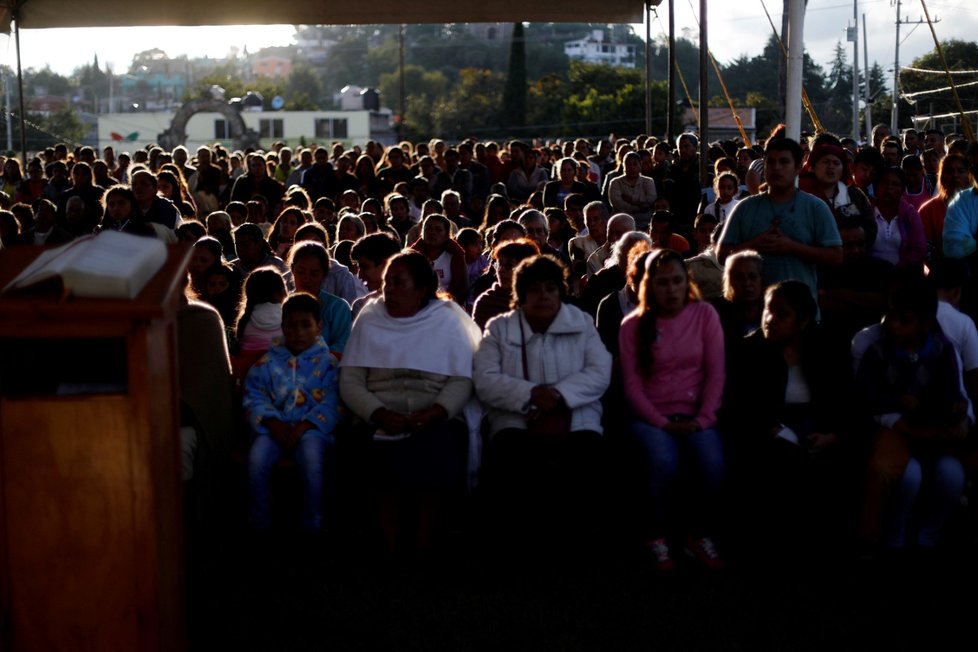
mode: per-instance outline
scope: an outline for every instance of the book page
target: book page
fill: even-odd
[[[84,244],[94,238],[94,236],[87,236],[72,241],[60,246],[46,250],[4,287],[3,291],[24,287],[41,280],[61,275],[65,268],[69,266]]]

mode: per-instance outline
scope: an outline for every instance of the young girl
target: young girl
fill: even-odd
[[[743,339],[731,357],[723,424],[738,435],[730,440],[731,469],[739,469],[738,487],[743,491],[735,503],[746,512],[746,519],[739,521],[753,537],[747,547],[778,537],[794,555],[803,546],[818,544],[825,555],[827,545],[843,528],[854,488],[854,475],[845,464],[843,428],[854,420],[847,412],[847,395],[850,384],[849,358],[824,338],[815,321],[817,306],[806,284],[791,279],[772,285],[765,294],[762,327]]]
[[[279,257],[284,258],[293,244],[296,232],[300,226],[306,222],[305,216],[299,208],[291,207],[282,211],[274,222],[269,239],[269,243],[274,253]]]
[[[199,298],[215,308],[221,316],[225,329],[229,345],[234,341],[234,329],[237,311],[239,305],[242,282],[240,275],[231,267],[225,263],[210,268],[204,276],[203,291]]]
[[[322,526],[321,510],[324,460],[327,452],[336,443],[332,433],[339,419],[338,396],[338,372],[335,362],[321,336],[322,323],[319,319],[319,301],[310,294],[298,293],[289,298],[281,308],[284,343],[271,348],[252,368],[247,376],[243,401],[249,424],[256,435],[249,454],[250,522],[256,529],[265,530],[272,524],[269,503],[269,475],[282,454],[292,454],[302,475],[305,495],[302,525],[304,531],[319,532]]]
[[[331,262],[325,246],[317,242],[307,241],[296,244],[290,252],[288,263],[293,276],[297,292],[303,292],[318,298],[320,305],[318,319],[321,323],[321,335],[331,352],[340,358],[350,334],[352,323],[352,314],[349,304],[342,299],[321,289],[322,284],[328,272]]]
[[[236,342],[232,365],[235,378],[240,382],[254,362],[271,347],[273,340],[282,336],[282,303],[287,295],[285,283],[277,269],[270,267],[262,267],[249,274],[244,283],[244,292],[235,326],[235,336]]]
[[[740,202],[737,197],[739,189],[739,182],[737,176],[732,172],[723,172],[717,176],[714,182],[714,188],[717,198],[714,202],[709,205],[704,212],[714,216],[720,223],[725,222],[734,208]]]
[[[633,414],[630,433],[647,466],[647,491],[644,497],[650,502],[646,544],[659,571],[673,570],[667,537],[671,532],[670,498],[681,458],[686,458],[698,476],[696,485],[702,501],[694,513],[699,520],[688,524],[696,530],[687,540],[687,551],[711,569],[720,568],[722,562],[709,535],[715,524],[710,511],[718,504],[724,471],[723,451],[719,433],[714,429],[723,392],[725,376],[723,336],[719,318],[711,305],[699,301],[695,285],[690,283],[682,256],[673,250],[658,250],[648,258],[640,290],[639,307],[623,321],[618,335],[625,395]]]
[[[485,271],[489,266],[489,261],[483,252],[483,237],[476,229],[467,227],[459,230],[455,241],[463,248],[467,270],[468,283],[470,290],[475,282]],[[475,298],[470,291],[466,306],[470,311]]]

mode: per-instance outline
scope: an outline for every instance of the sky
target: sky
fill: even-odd
[[[224,58],[233,46],[254,51],[267,46],[279,46],[293,43],[294,28],[290,25],[264,26],[95,28],[21,30],[22,64],[24,68],[42,68],[47,65],[60,74],[69,74],[81,64],[91,62],[96,53],[104,70],[107,64],[117,74],[126,71],[136,53],[158,47],[172,57],[180,56]],[[771,32],[761,0],[710,0],[708,6],[709,46],[719,62],[726,63],[742,55],[752,56],[759,53]],[[851,64],[851,45],[845,42],[845,28],[853,23],[853,0],[809,0],[804,33],[807,53],[824,67],[831,61],[836,43],[842,41]],[[895,44],[896,0],[858,0],[860,16],[866,13],[870,62],[878,61],[885,69],[893,70]],[[939,38],[973,40],[978,33],[978,4],[973,0],[926,0]],[[933,38],[926,24],[901,26],[900,62],[902,66],[934,48]],[[677,32],[687,30],[690,38],[697,40],[699,0],[675,0]],[[0,34],[0,63],[16,67],[16,52],[13,38]],[[923,16],[919,0],[902,0],[901,17],[914,23]],[[659,7],[660,20],[653,19],[651,27],[653,40],[667,27],[666,3]],[[781,1],[764,0],[776,25],[780,25]],[[644,38],[645,25],[634,25],[636,33]],[[859,66],[863,65],[862,40],[860,35]]]

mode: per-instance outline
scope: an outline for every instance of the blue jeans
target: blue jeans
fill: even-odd
[[[704,429],[686,436],[675,436],[662,429],[636,419],[631,422],[629,430],[632,438],[637,445],[640,457],[645,467],[645,497],[651,501],[650,535],[655,538],[666,535],[669,527],[671,493],[681,462],[690,467],[695,475],[693,486],[701,501],[696,527],[707,530],[715,526],[713,512],[719,502],[724,474],[724,456],[720,434],[714,429]]]
[[[920,519],[917,543],[924,547],[932,547],[937,545],[942,527],[960,499],[965,487],[965,471],[960,461],[953,456],[943,455],[925,465],[915,457],[911,457],[905,468],[898,485],[886,536],[886,545],[895,548],[903,547],[908,522],[915,507],[919,510]]]
[[[322,501],[324,481],[324,467],[326,451],[335,445],[334,437],[315,430],[307,430],[291,451],[284,451],[279,443],[269,435],[257,435],[250,450],[248,466],[250,494],[249,509],[249,518],[252,525],[259,529],[268,529],[271,525],[269,480],[272,470],[283,454],[292,455],[303,479],[304,501],[302,516],[302,527],[304,531],[318,532],[322,526]]]

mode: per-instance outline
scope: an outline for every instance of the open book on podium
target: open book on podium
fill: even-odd
[[[55,284],[60,285],[63,293],[81,297],[134,299],[166,262],[168,253],[166,245],[162,240],[114,231],[104,231],[96,235],[83,237],[44,252],[3,288],[3,293]]]

